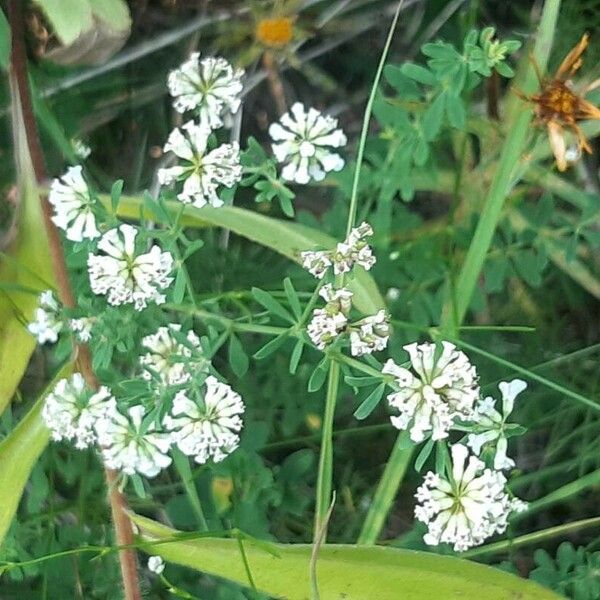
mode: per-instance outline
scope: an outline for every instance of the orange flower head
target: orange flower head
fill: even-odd
[[[275,18],[269,18],[261,19],[257,24],[255,35],[257,40],[266,47],[273,48],[281,48],[285,46],[292,40],[293,34],[293,19],[289,17],[279,17]]]
[[[542,78],[538,72],[541,89],[539,93],[531,96],[523,96],[523,98],[535,104],[535,112],[537,121],[547,127],[551,147],[555,156],[558,169],[563,172],[567,167],[569,154],[576,156],[580,155],[582,149],[591,154],[592,150],[577,122],[588,119],[600,119],[600,110],[584,98],[585,94],[596,85],[594,84],[579,92],[574,89],[571,78],[581,66],[583,62],[582,56],[589,42],[589,37],[586,32],[579,42],[567,55],[552,79]],[[577,147],[574,152],[568,152],[566,134],[566,129],[576,135]]]

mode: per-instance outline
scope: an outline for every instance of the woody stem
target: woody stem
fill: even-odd
[[[38,184],[43,185],[47,178],[45,162],[33,111],[28,79],[24,25],[21,0],[8,0],[8,18],[11,28],[11,82],[15,92],[13,101],[19,102],[30,157],[34,173]],[[117,544],[123,548],[119,553],[125,600],[141,600],[135,552],[131,547],[134,541],[132,525],[126,514],[127,502],[116,486],[118,474],[110,469],[105,469],[108,492]],[[41,194],[40,199],[55,281],[59,297],[64,306],[68,308],[75,308],[76,302],[70,283],[64,254],[57,229],[52,221],[52,210],[46,194]],[[76,344],[74,348],[77,367],[91,389],[98,389],[99,383],[93,371],[90,350],[85,344]]]

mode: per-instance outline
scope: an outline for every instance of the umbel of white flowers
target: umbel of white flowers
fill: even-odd
[[[223,144],[212,150],[208,151],[207,147],[211,131],[205,124],[189,121],[180,128],[172,131],[163,150],[172,152],[182,160],[178,165],[159,169],[157,176],[161,185],[169,185],[177,181],[183,181],[183,189],[177,196],[180,201],[200,208],[208,204],[214,207],[223,206],[223,201],[219,198],[218,191],[221,186],[230,188],[240,181],[242,176],[239,153],[239,145],[235,142],[231,144]]]
[[[160,382],[163,386],[179,385],[189,381],[192,377],[191,369],[198,367],[198,361],[192,361],[192,349],[200,350],[200,339],[193,331],[189,331],[186,336],[187,346],[176,339],[174,334],[180,331],[182,325],[170,323],[167,327],[160,327],[156,333],[146,336],[142,340],[142,346],[150,351],[140,358],[140,363],[144,369],[142,375],[146,380],[151,380],[154,372],[158,377]]]
[[[169,74],[167,85],[170,93],[173,98],[173,107],[180,113],[191,111],[197,112],[199,122],[213,130],[223,125],[223,116],[228,113],[236,113],[240,105],[240,95],[243,89],[242,78],[245,72],[241,69],[235,69],[224,58],[208,57],[200,60],[200,53],[193,53],[187,61]]]
[[[418,503],[415,509],[415,517],[427,525],[428,530],[424,538],[425,543],[432,545],[443,543],[452,544],[455,551],[463,551],[480,544],[496,533],[503,533],[506,529],[508,519],[511,513],[526,510],[526,505],[520,500],[510,498],[505,489],[506,479],[500,471],[485,469],[484,463],[474,455],[469,456],[468,449],[459,443],[451,446],[452,464],[451,472],[447,478],[430,471],[426,475],[423,484],[418,488],[416,496]]]
[[[173,387],[175,395],[171,409],[162,422],[148,421],[155,406],[155,398],[149,398],[149,407],[142,403],[121,407],[108,388],[103,386],[96,393],[88,389],[81,375],[77,373],[72,378],[60,380],[46,400],[43,411],[43,417],[55,440],[73,441],[77,449],[96,444],[107,466],[130,475],[138,473],[151,478],[171,464],[170,449],[174,444],[187,455],[193,456],[196,462],[221,461],[238,447],[245,407],[241,398],[231,387],[209,375],[201,386],[196,385],[184,390]],[[197,349],[200,354],[198,337],[191,331],[184,336],[190,347],[179,342],[172,334],[181,330],[179,324],[171,324],[144,338],[144,344],[150,351],[139,359],[145,369],[151,369],[153,377],[149,381],[161,387],[154,392],[164,392],[166,388],[190,382],[199,365],[205,370],[207,361],[193,355]]]
[[[439,357],[434,343],[410,344],[404,347],[409,355],[413,371],[399,366],[391,358],[385,363],[382,372],[393,376],[400,391],[388,395],[389,405],[401,413],[391,417],[392,425],[401,430],[409,430],[412,441],[421,442],[429,432],[434,441],[446,438],[450,429],[457,419],[469,420],[473,415],[473,407],[479,396],[479,385],[475,367],[471,365],[466,355],[449,342],[443,340]]]
[[[344,161],[340,155],[331,151],[331,148],[339,148],[345,145],[347,140],[342,130],[337,128],[338,122],[334,117],[323,115],[313,107],[306,111],[303,104],[297,102],[292,106],[290,111],[282,116],[279,122],[271,124],[269,133],[273,141],[272,148],[278,162],[285,164],[281,174],[284,179],[301,184],[308,184],[311,180],[322,181],[328,171],[340,171],[344,165]]]
[[[359,265],[368,271],[375,264],[376,260],[371,248],[365,240],[374,234],[371,227],[368,223],[364,222],[352,230],[344,241],[337,244],[335,250],[329,251],[301,251],[302,266],[318,279],[322,279],[327,273],[332,266],[334,274],[338,275],[350,272],[355,265]]]
[[[104,234],[98,243],[98,248],[103,254],[88,254],[88,268],[91,288],[94,293],[107,296],[108,303],[114,305],[133,304],[136,310],[141,310],[146,307],[148,302],[160,304],[166,301],[162,291],[169,286],[173,279],[169,276],[173,267],[173,256],[168,252],[163,252],[154,244],[147,253],[138,253],[136,246],[137,228],[126,223]]]

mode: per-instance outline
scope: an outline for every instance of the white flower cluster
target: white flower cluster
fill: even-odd
[[[324,308],[315,309],[311,320],[307,327],[307,332],[311,340],[318,348],[322,350],[334,341],[340,333],[344,331],[348,323],[348,317],[351,307],[352,292],[344,288],[335,290],[331,284],[325,284],[318,293],[327,303]]]
[[[307,332],[311,340],[319,349],[323,350],[335,340],[341,334],[347,332],[350,336],[350,347],[352,356],[359,356],[386,348],[390,334],[389,319],[385,310],[381,310],[375,315],[364,318],[354,323],[349,323],[349,316],[352,305],[352,292],[345,288],[335,289],[332,284],[325,284],[319,291],[320,296],[326,301],[325,307],[314,310],[312,318],[307,327]]]
[[[285,164],[281,174],[284,179],[301,184],[308,184],[311,180],[322,181],[328,171],[340,171],[344,165],[344,161],[340,155],[331,151],[331,148],[339,148],[345,145],[347,140],[342,130],[338,128],[337,120],[330,116],[323,115],[314,108],[310,108],[307,112],[303,104],[297,102],[291,108],[290,112],[284,114],[278,123],[270,124],[269,133],[273,141],[272,148],[278,162]]]
[[[401,413],[391,417],[392,425],[401,430],[409,430],[411,439],[416,443],[425,440],[426,433],[431,432],[432,440],[438,440],[446,438],[451,427],[457,419],[470,419],[473,415],[473,407],[479,396],[478,378],[475,367],[471,365],[466,355],[449,342],[443,341],[440,347],[430,343],[418,344],[414,343],[404,347],[409,355],[413,371],[399,366],[390,358],[383,367],[383,373],[393,375],[400,390],[387,396],[389,404]]]
[[[245,407],[241,397],[229,386],[208,375],[201,386],[191,385],[184,390],[176,391],[170,412],[159,422],[152,406],[149,410],[142,404],[131,405],[122,411],[108,388],[102,386],[96,393],[88,389],[81,375],[77,373],[70,379],[62,379],[47,397],[43,411],[43,417],[55,440],[73,440],[77,449],[96,444],[107,467],[130,475],[138,473],[152,478],[171,464],[170,449],[175,445],[187,455],[193,456],[196,462],[221,461],[238,447]],[[189,383],[197,370],[207,371],[207,361],[201,357],[200,340],[191,330],[184,336],[189,346],[177,340],[174,334],[180,332],[180,324],[172,324],[143,339],[143,345],[150,351],[139,359],[144,370],[142,377],[149,379],[154,374],[160,379],[161,391],[166,387]]]
[[[236,113],[241,103],[240,95],[243,89],[242,78],[245,72],[241,69],[234,69],[225,59],[218,57],[208,57],[200,60],[200,53],[194,53],[180,67],[169,74],[167,85],[170,93],[174,97],[173,106],[178,112],[197,111],[200,123],[205,124],[211,129],[220,128],[223,124],[222,116],[226,113]]]
[[[191,366],[192,350],[189,348],[200,349],[200,339],[191,329],[186,336],[189,346],[184,345],[173,336],[174,332],[179,332],[182,327],[178,324],[169,324],[168,327],[160,327],[156,333],[144,337],[141,344],[150,351],[140,358],[140,363],[144,369],[142,375],[145,379],[150,380],[155,372],[163,386],[179,385],[188,382],[192,377]],[[199,366],[196,360],[194,366]]]
[[[380,310],[377,314],[366,317],[354,323],[350,323],[349,316],[352,305],[352,292],[345,288],[336,289],[331,283],[322,286],[319,294],[327,303],[324,308],[315,309],[311,320],[307,327],[307,332],[311,340],[322,351],[342,333],[348,333],[350,338],[350,348],[352,356],[359,356],[385,349],[390,336],[389,316],[385,310]],[[368,271],[376,261],[371,249],[364,239],[373,235],[373,231],[370,225],[365,222],[352,229],[345,240],[337,244],[333,251],[304,251],[300,253],[303,267],[318,279],[322,279],[332,266],[334,275],[343,275],[349,272],[358,264]]]
[[[171,414],[165,416],[164,425],[171,434],[172,441],[184,454],[194,457],[195,462],[202,464],[211,458],[216,462],[221,461],[239,446],[239,432],[242,427],[241,417],[245,408],[240,396],[229,385],[219,382],[213,375],[206,378],[203,398],[194,397],[186,390],[179,391],[174,399]]]
[[[376,259],[365,239],[373,235],[373,229],[364,221],[360,226],[353,228],[348,236],[343,242],[339,242],[333,251],[305,251],[301,253],[303,267],[318,279],[322,279],[331,267],[333,267],[333,273],[337,275],[350,272],[355,265],[360,265],[366,270],[370,270],[375,263]]]
[[[527,388],[527,383],[519,379],[508,382],[499,382],[499,387],[502,397],[502,413],[496,410],[494,398],[486,397],[476,405],[472,419],[476,433],[468,434],[467,443],[474,453],[479,456],[484,448],[490,447],[494,454],[494,468],[498,470],[510,469],[515,466],[514,461],[506,455],[508,443],[506,433],[506,421],[513,409],[515,397]]]
[[[37,340],[38,344],[55,343],[58,339],[58,335],[63,328],[64,323],[60,316],[60,308],[57,300],[50,289],[41,293],[38,302],[38,307],[35,312],[35,319],[29,323],[27,329]]]
[[[97,438],[95,426],[103,419],[115,417],[116,411],[116,400],[111,394],[109,389],[103,386],[95,393],[88,391],[83,378],[80,373],[76,373],[69,379],[61,379],[46,398],[43,410],[43,417],[52,434],[52,438],[57,441],[64,440],[74,440],[76,448],[81,449],[88,447],[96,442]]]
[[[104,254],[99,255],[90,253],[88,257],[88,268],[91,288],[94,293],[107,296],[108,303],[113,305],[134,304],[136,310],[141,310],[147,306],[148,302],[163,303],[166,297],[161,292],[168,287],[173,280],[169,275],[173,268],[173,256],[168,252],[162,252],[158,246],[152,246],[149,252],[141,254],[136,250],[136,240],[138,229],[128,224],[124,224],[104,234],[98,243],[98,247]]]
[[[67,322],[61,315],[61,308],[58,301],[51,290],[46,290],[40,294],[37,308],[34,314],[35,318],[28,324],[27,329],[36,339],[39,344],[52,343],[56,343],[60,332],[66,329],[70,329],[75,335],[80,342],[87,342],[91,337],[91,330],[93,323],[93,319],[89,318],[83,318],[71,319]]]
[[[81,242],[85,239],[94,239],[100,236],[93,210],[95,200],[92,196],[87,184],[83,178],[81,166],[68,167],[67,172],[59,179],[55,179],[51,185],[48,201],[53,206],[54,214],[52,220],[56,226],[65,231],[66,236],[70,241]]]
[[[522,501],[510,498],[506,491],[506,479],[500,471],[486,469],[484,463],[473,455],[469,456],[468,449],[459,443],[451,446],[452,462],[451,475],[447,479],[433,472],[427,473],[423,484],[418,488],[416,496],[419,504],[415,507],[415,517],[428,525],[428,531],[423,540],[430,545],[445,543],[452,544],[455,551],[463,551],[482,543],[494,534],[505,532],[507,525],[507,521],[511,513],[525,510],[526,506]]]
[[[180,201],[200,208],[208,204],[214,207],[219,207],[223,205],[223,201],[219,198],[217,191],[219,186],[232,187],[242,178],[242,168],[240,164],[239,147],[238,143],[228,144],[223,144],[212,150],[208,151],[207,147],[211,130],[203,123],[197,124],[190,120],[179,129],[174,129],[170,134],[167,143],[164,147],[165,151],[171,151],[182,160],[182,164],[170,167],[159,169],[157,176],[161,185],[169,185],[177,181],[183,181],[183,190],[176,196]]]
[[[366,317],[354,324],[350,328],[350,342],[351,354],[354,356],[360,356],[385,349],[388,342],[390,333],[389,318],[385,310],[381,310],[375,315]]]
[[[182,191],[176,196],[180,201],[200,208],[208,204],[214,207],[221,207],[224,203],[219,194],[219,187],[231,188],[241,180],[242,172],[240,161],[239,145],[235,142],[230,144],[222,144],[210,151],[209,146],[212,131],[223,126],[223,116],[238,111],[241,100],[243,70],[235,70],[225,59],[209,57],[201,60],[199,53],[194,53],[180,67],[169,74],[168,88],[174,98],[173,105],[178,112],[197,111],[198,122],[190,121],[172,131],[164,148],[165,152],[172,152],[181,160],[179,165],[159,169],[157,176],[161,185],[170,185],[176,182],[183,182]]]

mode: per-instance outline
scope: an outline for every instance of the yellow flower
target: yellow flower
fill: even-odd
[[[293,34],[293,18],[289,17],[278,17],[274,18],[264,18],[258,21],[255,32],[255,36],[258,41],[265,46],[271,48],[281,48],[285,46],[292,40]]]

